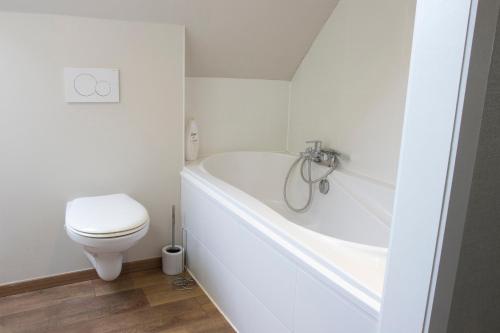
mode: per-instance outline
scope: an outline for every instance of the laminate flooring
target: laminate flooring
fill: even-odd
[[[235,332],[197,284],[192,289],[184,290],[174,285],[174,277],[165,276],[160,269],[122,274],[116,281],[106,282],[98,279],[20,294],[0,298],[0,333],[34,332],[41,333],[78,332],[85,333],[134,332],[191,333],[215,333]]]

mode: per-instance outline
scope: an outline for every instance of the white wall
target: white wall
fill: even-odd
[[[179,173],[182,163],[184,48],[184,28],[180,26],[43,15],[0,13],[0,116],[0,284],[89,268],[90,265],[79,247],[68,238],[63,227],[66,202],[74,197],[122,192],[128,193],[146,206],[150,214],[152,223],[150,233],[128,253],[127,261],[160,256],[160,247],[167,242],[170,204],[179,202]],[[121,102],[117,104],[68,104],[64,102],[63,71],[64,66],[85,67],[115,67],[121,70]]]
[[[186,78],[186,117],[197,119],[200,135],[200,155],[204,156],[223,151],[249,150],[284,151],[286,147],[287,125],[289,94],[289,81],[212,78]]]
[[[314,139],[323,140],[325,144],[342,152],[349,156],[349,161],[344,161],[343,165],[350,170],[390,184],[395,184],[400,143],[411,48],[411,37],[414,15],[415,0],[384,0],[380,1],[360,0],[341,0],[320,33],[294,76],[291,86],[290,127],[288,149],[293,152],[304,151],[304,141]]]

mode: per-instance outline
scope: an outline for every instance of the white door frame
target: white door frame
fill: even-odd
[[[499,0],[418,0],[417,5],[405,116],[389,254],[386,274],[380,326],[380,333],[446,332],[447,325],[459,255],[480,128],[499,6]]]

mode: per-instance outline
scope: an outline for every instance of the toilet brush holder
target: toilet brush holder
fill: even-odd
[[[184,247],[176,245],[175,240],[175,204],[172,208],[172,223],[171,238],[172,236],[171,244],[166,246],[162,248],[162,269],[165,274],[170,275],[176,275],[181,274],[184,270]]]
[[[168,245],[162,248],[162,268],[163,272],[167,275],[178,275],[184,271],[184,249],[182,246],[174,245],[176,246]]]

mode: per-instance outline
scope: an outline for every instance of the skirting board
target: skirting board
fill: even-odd
[[[65,273],[58,275],[19,282],[8,284],[0,285],[0,297],[23,293],[74,283],[86,281],[99,278],[94,268],[80,271]],[[122,269],[122,274],[157,268],[160,268],[162,264],[161,258],[152,258],[124,263]]]

